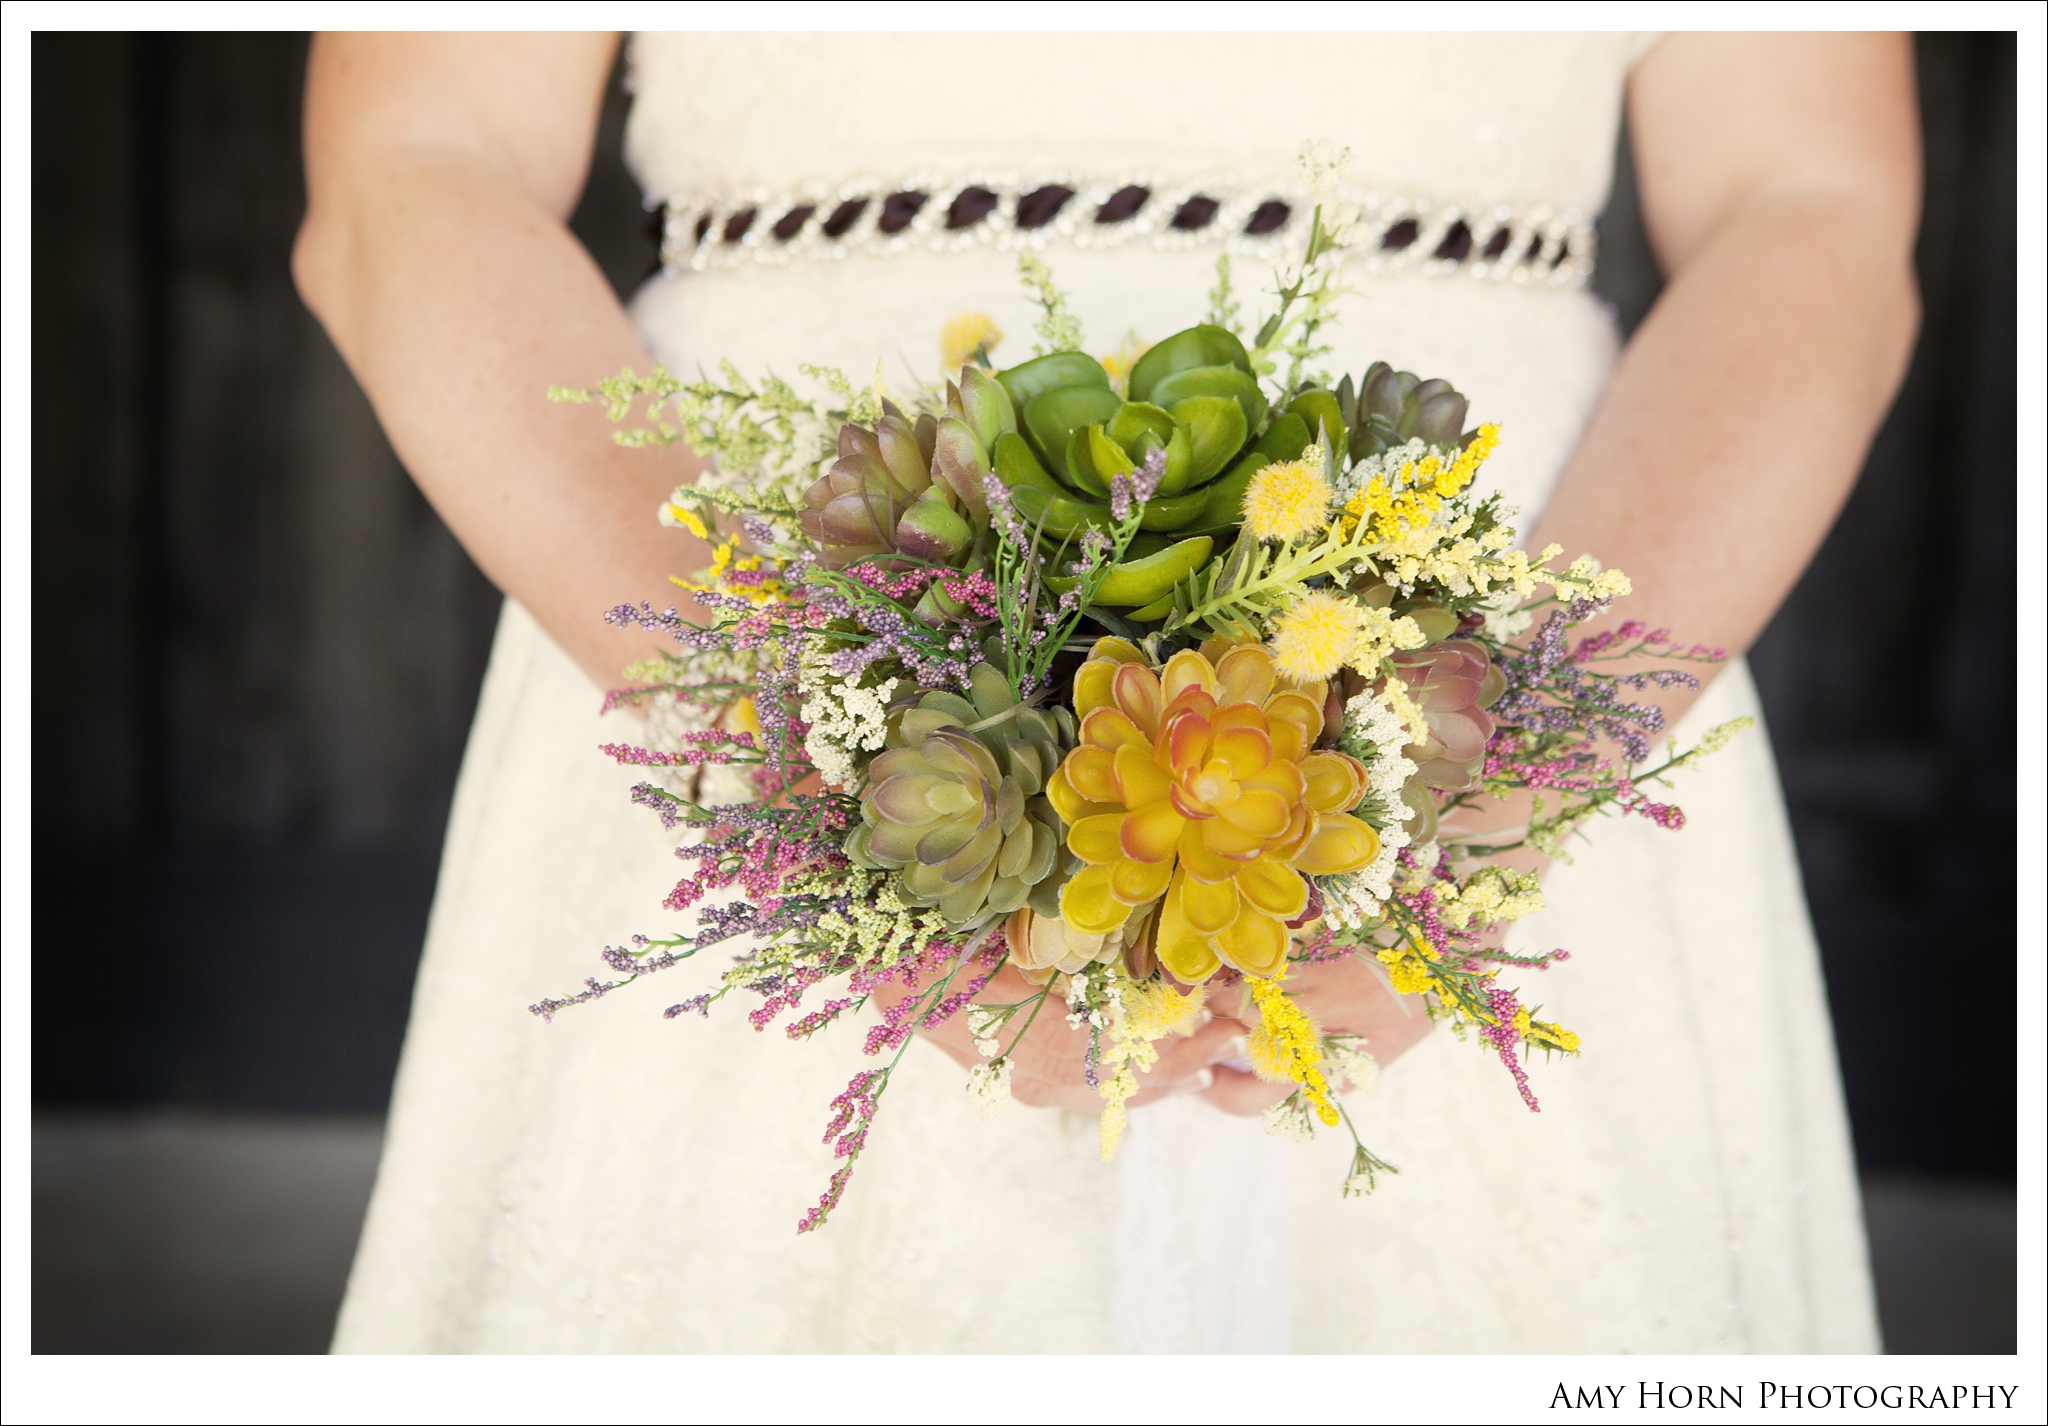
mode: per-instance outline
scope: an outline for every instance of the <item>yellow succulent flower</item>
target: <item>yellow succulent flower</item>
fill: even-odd
[[[1333,491],[1321,472],[1320,449],[1312,446],[1299,459],[1267,465],[1254,474],[1246,488],[1242,506],[1244,531],[1253,538],[1293,541],[1318,533],[1326,527]]]
[[[1306,910],[1309,890],[1304,875],[1350,872],[1370,864],[1380,849],[1376,832],[1351,812],[1366,795],[1366,769],[1343,753],[1311,751],[1323,727],[1323,689],[1281,686],[1270,654],[1256,643],[1231,647],[1214,662],[1202,652],[1183,650],[1155,672],[1133,645],[1104,638],[1075,676],[1075,700],[1082,738],[1048,783],[1046,795],[1069,826],[1068,848],[1086,864],[1061,890],[1061,918],[1083,934],[1104,934],[1124,924],[1136,910],[1159,902],[1155,952],[1160,963],[1182,983],[1202,983],[1224,963],[1255,977],[1283,971],[1290,937],[1286,923]]]
[[[974,360],[978,354],[992,351],[1004,335],[991,317],[983,313],[972,311],[963,311],[950,318],[942,328],[939,341],[942,360],[942,370],[950,376]]]

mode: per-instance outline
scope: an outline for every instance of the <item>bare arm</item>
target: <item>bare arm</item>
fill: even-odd
[[[1841,508],[1904,371],[1919,317],[1910,257],[1918,218],[1920,166],[1910,42],[1904,35],[1677,35],[1659,44],[1633,75],[1629,98],[1647,229],[1670,284],[1629,347],[1529,546],[1562,543],[1568,556],[1588,551],[1629,574],[1635,591],[1606,623],[1637,618],[1685,640],[1745,652],[1783,600]],[[1429,1022],[1407,1014],[1370,969],[1345,961],[1301,973],[1301,1002],[1329,1027],[1364,1034],[1383,1064],[1422,1038]],[[1234,1112],[1254,1112],[1282,1096],[1278,1088],[1221,1068],[1207,1097]],[[1698,695],[1672,689],[1653,695],[1674,722]],[[1527,809],[1504,806],[1481,814],[1496,826],[1521,820]],[[1540,870],[1536,857],[1507,859]]]
[[[1665,39],[1636,69],[1628,94],[1647,232],[1670,284],[1626,350],[1604,400],[1529,544],[1562,543],[1568,556],[1590,551],[1630,575],[1635,590],[1615,614],[1671,628],[1680,639],[1745,652],[1782,602],[1838,514],[1902,377],[1919,320],[1912,257],[1920,195],[1920,157],[1910,38],[1891,34],[1770,35],[1686,34]],[[1658,697],[1674,719],[1696,696],[1676,689]]]
[[[612,447],[600,411],[547,404],[545,389],[650,363],[603,275],[565,227],[587,175],[598,112],[618,41],[614,35],[342,35],[317,38],[307,80],[305,136],[309,205],[292,261],[298,286],[369,396],[401,460],[467,550],[500,589],[522,602],[595,681],[615,684],[620,667],[655,647],[651,636],[610,630],[600,613],[619,602],[679,603],[666,576],[703,564],[705,551],[653,518],[661,498],[694,468],[680,451],[670,458]]]

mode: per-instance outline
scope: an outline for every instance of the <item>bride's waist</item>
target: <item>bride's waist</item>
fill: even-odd
[[[871,256],[657,274],[634,301],[635,321],[656,357],[686,370],[730,358],[746,370],[768,365],[789,376],[798,362],[837,365],[863,377],[877,360],[927,376],[935,367],[941,328],[960,312],[986,313],[1005,336],[993,355],[1004,366],[1030,356],[1042,311],[1019,277],[1019,254],[990,244],[967,251]],[[1427,332],[1429,348],[1509,344],[1542,361],[1553,347],[1583,348],[1590,328],[1606,329],[1607,319],[1588,291],[1400,270],[1376,272],[1357,259],[1346,270],[1354,292],[1321,335],[1339,368],[1393,355]],[[1192,247],[1164,251],[1130,242],[1113,248],[1050,248],[1039,255],[1083,326],[1087,349],[1109,352],[1132,341],[1141,345],[1236,307],[1235,320],[1250,328],[1260,320],[1273,286],[1269,262]],[[1230,291],[1219,304],[1219,256],[1228,258]]]

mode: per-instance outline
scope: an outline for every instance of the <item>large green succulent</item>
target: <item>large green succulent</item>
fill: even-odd
[[[1224,533],[1238,524],[1244,486],[1261,464],[1295,455],[1309,440],[1305,425],[1293,450],[1253,460],[1254,443],[1284,448],[1292,428],[1267,441],[1269,408],[1241,341],[1223,328],[1203,324],[1176,334],[1149,348],[1130,371],[1128,399],[1118,395],[1101,363],[1079,352],[1056,352],[1003,371],[998,377],[1019,410],[1019,432],[995,442],[995,471],[1015,492],[1021,514],[1057,537],[1110,526],[1110,478],[1141,465],[1155,450],[1164,454],[1164,474],[1143,516],[1142,529],[1177,538]]]
[[[1316,440],[1354,460],[1383,452],[1418,435],[1436,445],[1456,445],[1467,402],[1444,380],[1424,380],[1377,362],[1357,384],[1348,375],[1334,391],[1312,386],[1298,391],[1282,410],[1270,410],[1242,343],[1224,328],[1204,324],[1175,334],[1147,350],[1131,370],[1127,398],[1117,394],[1104,367],[1081,352],[1056,352],[1003,371],[997,377],[1018,412],[1015,428],[989,442],[995,471],[1010,488],[1023,516],[1057,539],[1113,526],[1109,481],[1160,452],[1165,470],[1126,561],[1096,593],[1097,604],[1130,609],[1127,618],[1141,623],[1164,614],[1171,588],[1229,542],[1241,521],[1243,495],[1253,475],[1267,464],[1293,459]]]
[[[1059,891],[1075,861],[1065,849],[1066,827],[1043,794],[1044,786],[1077,736],[1072,714],[1064,708],[1048,710],[1018,706],[1002,673],[984,662],[970,676],[971,698],[933,689],[891,716],[887,747],[870,763],[860,823],[848,836],[844,850],[855,863],[872,869],[901,869],[900,892],[914,904],[938,907],[951,924],[964,926],[1029,905],[1057,916]]]
[[[1000,437],[992,443],[996,471],[1017,493],[1021,511],[1059,537],[1109,525],[1109,478],[1139,465],[1155,450],[1165,453],[1165,471],[1142,527],[1178,540],[1195,535],[1227,536],[1239,524],[1243,491],[1258,468],[1295,457],[1317,439],[1360,460],[1419,435],[1434,445],[1456,445],[1467,402],[1446,380],[1425,380],[1376,362],[1356,384],[1348,375],[1334,391],[1311,386],[1299,391],[1283,410],[1270,410],[1241,341],[1223,328],[1205,325],[1184,330],[1148,349],[1130,372],[1128,399],[1117,395],[1103,366],[1083,353],[1060,351],[1003,371],[997,377],[1020,412],[1015,438]]]

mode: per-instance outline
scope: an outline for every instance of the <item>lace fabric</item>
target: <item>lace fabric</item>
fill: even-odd
[[[1114,1235],[1110,1314],[1116,1351],[1147,1354],[1275,1354],[1290,1350],[1289,1203],[1292,1169],[1288,1144],[1266,1136],[1256,1119],[1228,1119],[1198,1100],[1177,1097],[1133,1112],[1117,1170],[1120,1199]]]

